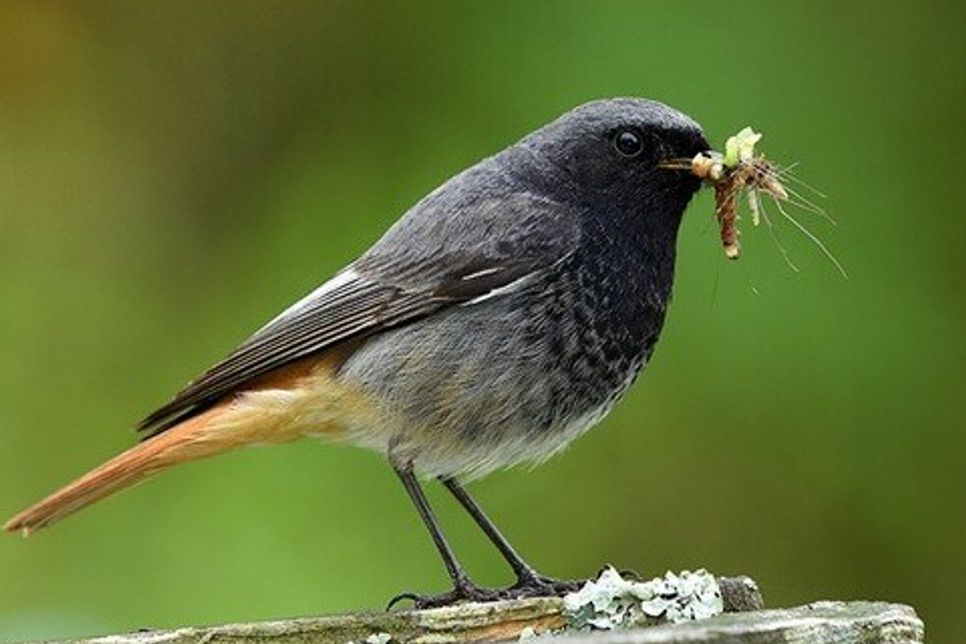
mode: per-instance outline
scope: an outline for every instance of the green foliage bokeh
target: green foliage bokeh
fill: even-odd
[[[786,222],[777,231],[801,271],[791,272],[766,233],[745,223],[744,259],[728,264],[718,247],[707,193],[693,202],[682,231],[675,299],[655,360],[621,405],[596,429],[542,468],[497,474],[472,487],[518,548],[548,575],[587,576],[607,562],[647,574],[698,566],[757,577],[770,605],[790,605],[822,598],[884,599],[912,603],[926,619],[934,642],[966,637],[961,589],[966,583],[964,491],[964,237],[958,156],[964,144],[964,11],[954,3],[831,2],[667,3],[9,2],[0,7],[0,512],[6,516],[134,442],[126,428],[275,313],[356,256],[412,203],[445,178],[579,103],[601,96],[636,95],[660,99],[694,116],[716,143],[748,123],[766,134],[761,148],[825,191],[838,228],[799,210],[797,216],[826,241],[851,273],[847,281]],[[371,609],[401,590],[443,590],[446,580],[433,548],[391,472],[372,454],[340,446],[306,443],[249,450],[186,466],[99,505],[30,540],[0,538],[0,639],[34,638]],[[434,488],[430,493],[459,553],[480,582],[509,582],[501,562],[451,501]]]

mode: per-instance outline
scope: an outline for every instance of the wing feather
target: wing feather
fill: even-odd
[[[313,302],[288,317],[275,320],[256,333],[227,357],[193,381],[172,400],[144,419],[137,428],[147,437],[161,432],[188,417],[197,413],[250,380],[324,349],[338,342],[371,330],[389,328],[414,317],[428,314],[446,304],[446,299],[435,297],[430,293],[405,293],[397,287],[375,283],[360,275],[351,281],[341,285],[318,302]]]
[[[457,303],[470,304],[487,299],[487,295],[506,291],[525,277],[553,267],[576,248],[579,232],[564,210],[546,200],[519,193],[501,201],[498,208],[491,202],[460,205],[465,218],[450,230],[439,230],[440,220],[432,203],[418,205],[364,256],[257,331],[229,355],[186,386],[172,400],[146,417],[137,427],[144,438],[153,436],[204,410],[259,377],[346,340],[375,333],[405,324]]]

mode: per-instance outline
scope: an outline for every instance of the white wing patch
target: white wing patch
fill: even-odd
[[[463,303],[461,306],[471,306],[485,301],[491,298],[501,296],[518,290],[533,282],[543,271],[534,271],[523,276],[507,284],[491,290],[484,294]]]
[[[316,300],[316,298],[336,289],[360,277],[358,273],[352,268],[348,267],[338,273],[330,279],[290,306],[262,327],[264,329],[283,319],[296,314],[302,310],[310,303]]]

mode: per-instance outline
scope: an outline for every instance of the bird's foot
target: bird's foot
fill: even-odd
[[[388,604],[386,610],[390,610],[398,603],[405,600],[411,601],[415,609],[419,610],[446,606],[461,602],[487,602],[538,597],[562,596],[580,589],[584,585],[584,580],[560,580],[533,573],[521,576],[517,583],[507,588],[497,589],[482,587],[467,579],[460,582],[450,591],[435,595],[428,595],[406,592],[396,595]]]
[[[418,610],[441,607],[463,602],[491,602],[511,598],[505,595],[506,591],[499,589],[492,589],[479,586],[467,579],[460,582],[450,591],[435,595],[427,595],[408,592],[401,593],[392,598],[386,607],[387,611],[392,609],[394,605],[405,600],[411,600],[414,608]]]
[[[584,584],[585,580],[565,580],[548,577],[532,572],[521,576],[516,584],[507,589],[508,598],[516,598],[555,596],[562,596],[580,589]]]
[[[640,573],[633,569],[615,569],[617,572],[623,579],[637,582],[646,580]],[[608,564],[598,570],[594,578],[595,579],[599,578],[607,570],[614,567]]]

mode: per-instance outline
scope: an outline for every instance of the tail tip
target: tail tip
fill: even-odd
[[[3,526],[4,531],[15,533],[18,532],[25,538],[31,536],[35,530],[35,527],[18,515],[7,521]]]

